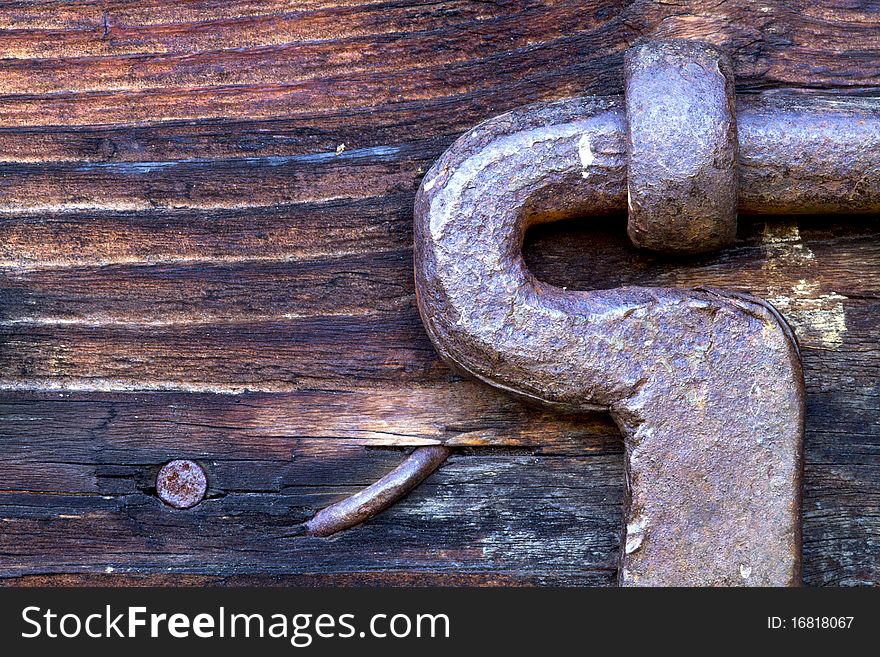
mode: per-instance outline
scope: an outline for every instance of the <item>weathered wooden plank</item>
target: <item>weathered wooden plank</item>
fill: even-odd
[[[24,3],[11,7],[6,11],[0,27],[37,29],[50,28],[71,30],[101,27],[112,16],[117,24],[129,26],[156,26],[180,24],[187,27],[193,24],[241,18],[283,15],[290,13],[291,8],[289,0],[245,0],[232,3],[221,0],[150,0],[138,3],[130,3],[123,0],[74,0],[39,4]],[[426,3],[372,0],[297,0],[297,9],[303,12],[355,9],[359,13],[374,10],[391,10],[397,7],[413,7],[417,9]],[[460,10],[474,4],[463,2],[445,2],[444,6]],[[325,30],[310,33],[312,37],[326,36]],[[434,3],[427,3],[427,11],[435,10]],[[303,21],[307,24],[299,29],[308,30],[308,20]],[[492,11],[490,5],[483,12]]]
[[[20,584],[125,583],[248,584],[606,584],[613,583],[623,481],[619,440],[607,417],[573,418],[530,408],[449,372],[435,357],[415,312],[410,270],[412,195],[426,167],[460,133],[483,118],[525,103],[577,93],[620,93],[621,52],[640,35],[698,37],[723,45],[734,58],[740,92],[800,88],[873,94],[880,85],[880,32],[873,2],[680,2],[357,2],[249,0],[150,0],[140,3],[76,1],[5,5],[0,14],[0,270],[0,580]],[[632,284],[721,286],[749,290],[772,300],[794,324],[803,347],[808,389],[805,512],[805,581],[813,585],[880,583],[880,367],[878,229],[875,218],[744,221],[737,246],[718,256],[679,262],[634,253],[617,217],[542,228],[528,238],[526,261],[542,279],[577,289]],[[364,527],[329,541],[294,536],[297,521],[378,477],[402,459],[401,448],[439,441],[455,445],[455,457],[411,497]],[[160,506],[151,490],[155,470],[167,459],[189,456],[205,464],[211,483],[210,500],[188,513]]]
[[[533,69],[541,68],[543,51],[553,52],[558,66],[566,67],[568,54],[589,43],[593,54],[573,73],[585,87],[597,83],[597,42],[617,40],[608,54],[619,54],[622,46],[649,30],[658,35],[696,37],[722,43],[733,52],[743,87],[796,85],[801,86],[875,85],[877,81],[876,51],[880,48],[880,37],[866,29],[874,18],[868,13],[811,9],[811,3],[691,3],[690,12],[676,11],[676,4],[643,2],[577,4],[561,2],[549,7],[536,3],[512,3],[503,10],[450,2],[431,11],[404,3],[384,3],[370,7],[327,8],[281,15],[264,14],[236,20],[209,14],[214,19],[133,30],[127,25],[125,7],[106,6],[80,29],[24,30],[7,36],[10,57],[5,63],[3,92],[12,94],[143,89],[176,86],[181,95],[219,83],[225,87],[263,85],[271,95],[271,87],[308,75],[309,66],[325,77],[337,67],[350,84],[361,70],[373,76],[393,66],[397,87],[434,59],[444,72],[418,82],[427,90],[449,83],[454,75],[449,65],[459,62],[473,72],[484,58],[500,54],[512,62],[524,52],[536,61]],[[72,35],[73,44],[61,43],[57,50],[47,54],[45,42]],[[177,8],[167,8],[180,20],[188,17]],[[332,87],[335,79],[327,76],[321,86]],[[128,58],[114,61],[117,52],[125,53]],[[484,39],[471,38],[477,27]],[[852,42],[853,34],[859,34],[857,49]],[[295,58],[286,69],[285,57]],[[23,16],[15,24],[27,24]],[[276,24],[286,20],[287,29]],[[295,19],[297,30],[288,26]]]
[[[3,493],[0,516],[18,524],[25,514],[51,519],[63,536],[40,548],[48,559],[71,559],[69,541],[81,530],[90,534],[98,530],[74,522],[93,512],[104,522],[109,499],[116,500],[115,513],[128,513],[129,506],[157,508],[171,515],[118,533],[117,540],[139,543],[171,532],[148,523],[171,522],[175,532],[186,534],[179,523],[214,523],[215,514],[192,519],[158,505],[150,490],[157,465],[176,454],[199,458],[210,474],[212,499],[242,496],[255,507],[250,511],[223,506],[215,513],[237,514],[254,522],[233,530],[257,560],[277,557],[276,543],[263,543],[262,514],[270,514],[273,523],[289,528],[314,510],[377,478],[401,458],[392,452],[362,451],[355,440],[325,439],[299,440],[267,433],[268,420],[257,413],[251,418],[252,432],[241,432],[242,417],[255,408],[255,400],[210,396],[211,405],[225,398],[238,412],[222,415],[187,395],[116,395],[95,415],[92,426],[53,432],[52,423],[88,417],[82,406],[96,410],[94,396],[53,399],[46,393],[41,405],[25,398],[3,409],[9,459],[1,468],[4,482],[33,486],[36,490]],[[880,502],[874,482],[879,475],[877,457],[880,430],[875,423],[860,435],[844,431],[848,445],[840,459],[841,432],[808,427],[805,515],[805,564],[808,584],[875,582],[877,535],[875,521]],[[586,447],[581,456],[541,457],[542,449],[531,447],[534,457],[512,452],[481,460],[480,452],[462,455],[458,460],[491,478],[474,482],[450,469],[449,496],[438,499],[433,489],[407,502],[429,524],[445,531],[444,540],[458,540],[460,527],[444,525],[444,514],[458,514],[463,506],[483,497],[473,528],[489,531],[494,526],[480,514],[506,514],[527,501],[535,507],[523,511],[527,524],[508,517],[510,533],[529,532],[534,514],[540,514],[561,495],[592,495],[587,491],[569,488],[565,478],[590,476],[590,483],[622,493],[622,472],[580,470],[597,459],[621,468],[620,446],[610,429],[605,435],[571,438],[571,448]],[[600,520],[610,537],[615,536],[620,508],[602,505],[593,519],[558,527],[538,540],[551,544],[579,539],[584,531],[592,537]],[[124,568],[114,550],[101,540],[75,563],[68,561],[61,570]],[[32,520],[15,526],[16,542],[24,546],[42,542],[47,526]],[[262,398],[287,411],[290,422],[303,422],[296,400],[263,394]],[[573,583],[589,563],[561,565],[555,583]],[[289,559],[310,562],[310,547],[290,537]],[[368,535],[359,529],[353,533],[361,548],[385,539],[384,529]],[[854,406],[848,397],[819,395],[819,403],[845,405],[834,412],[844,414]],[[457,561],[458,567],[490,568],[482,553]],[[220,573],[246,573],[250,563],[216,566]],[[187,543],[183,548],[194,559],[204,552],[200,544]],[[429,541],[439,541],[433,530],[418,529],[406,540],[416,540],[429,530]],[[47,560],[33,556],[29,572],[41,572]],[[553,425],[553,420],[533,419],[537,431]],[[44,464],[44,459],[70,459],[73,464]],[[524,500],[512,501],[503,492],[507,486]],[[348,568],[347,553],[331,569]],[[498,409],[494,422],[507,421],[504,409]],[[575,496],[569,502],[582,509],[587,502]],[[383,522],[405,523],[391,512]],[[40,502],[41,491],[54,493],[48,502]],[[348,427],[355,423],[344,416],[338,426]],[[314,421],[327,414],[313,408]],[[472,406],[460,400],[461,410],[473,411]],[[544,440],[559,442],[550,430]],[[401,409],[401,423],[411,414]],[[477,412],[473,422],[488,419]],[[540,483],[529,484],[532,476],[540,477]],[[324,426],[317,430],[332,432],[335,428]],[[357,410],[341,403],[339,409]],[[274,516],[286,513],[286,522]],[[79,469],[61,473],[62,467]]]
[[[57,56],[23,59],[19,57],[0,60],[0,93],[8,95],[87,92],[92,91],[134,91],[172,86],[184,88],[197,87],[286,84],[322,77],[357,74],[385,69],[393,62],[398,77],[403,80],[405,71],[445,67],[463,62],[472,68],[475,62],[503,51],[556,47],[554,42],[607,25],[614,19],[605,12],[600,17],[589,6],[551,6],[526,2],[516,11],[494,17],[455,14],[444,21],[443,12],[428,12],[410,7],[365,13],[357,10],[333,11],[323,20],[310,14],[309,30],[320,30],[323,21],[333,38],[307,39],[292,26],[306,22],[288,15],[282,36],[270,32],[256,38],[241,25],[209,25],[199,29],[175,30],[168,44],[168,30],[160,30],[157,36],[138,33],[130,36],[111,27],[109,36],[98,41],[102,51],[115,53],[102,56]],[[475,22],[498,37],[480,40],[474,38],[473,29]],[[224,32],[231,33],[231,42],[224,42]]]
[[[329,386],[348,388],[398,380],[436,382],[449,378],[446,368],[438,362],[418,319],[412,288],[409,250],[319,259],[309,262],[232,263],[208,266],[192,263],[155,266],[81,267],[30,271],[13,268],[0,271],[6,300],[0,333],[8,347],[0,356],[0,383],[8,389],[23,379],[75,389],[127,388],[235,391],[239,389],[280,391]],[[871,355],[861,353],[878,338],[873,322],[880,295],[880,272],[857,265],[877,260],[877,224],[871,220],[858,220],[845,237],[827,238],[843,228],[819,219],[804,219],[804,235],[793,221],[745,223],[740,246],[720,260],[711,258],[685,263],[636,254],[625,240],[620,219],[581,223],[605,228],[599,243],[593,229],[566,234],[578,247],[562,255],[539,244],[527,250],[533,270],[541,277],[545,270],[562,271],[561,261],[580,275],[555,282],[585,288],[633,284],[686,286],[714,285],[750,291],[773,300],[792,322],[804,348],[839,349],[838,359],[854,350],[866,375],[875,371]],[[826,376],[836,371],[833,361],[823,365]],[[340,358],[349,344],[358,344],[358,350]]]
[[[97,3],[88,8],[68,6],[68,11],[60,7],[57,12],[32,12],[26,5],[1,17],[0,52],[5,59],[95,58],[110,55],[191,53],[264,48],[278,46],[350,41],[367,37],[382,38],[382,46],[397,37],[446,29],[453,31],[459,26],[495,20],[507,21],[517,29],[522,29],[522,22],[510,19],[547,12],[546,6],[557,3],[520,2],[516,12],[499,4],[459,2],[430,3],[386,2],[367,3],[260,2],[244,3],[215,2],[197,7],[185,2],[144,3],[137,7],[129,3]],[[75,15],[75,23],[64,20]]]
[[[412,307],[411,254],[408,248],[385,252],[332,254],[332,258],[287,259],[282,251],[273,258],[267,255],[228,260],[221,256],[214,264],[200,258],[198,267],[189,267],[189,261],[160,262],[153,264],[54,267],[29,270],[0,268],[0,283],[4,291],[4,308],[0,326],[20,324],[49,325],[61,324],[82,325],[125,324],[135,326],[205,324],[210,322],[244,324],[322,316],[357,317],[386,316],[390,322],[398,312],[409,313]]]
[[[583,571],[575,573],[539,572],[471,572],[397,571],[384,570],[370,572],[257,574],[221,575],[166,574],[162,573],[132,574],[114,570],[110,573],[75,573],[32,575],[10,578],[0,578],[0,586],[37,587],[58,586],[77,587],[221,586],[246,587],[309,587],[322,586],[343,587],[348,586],[367,587],[390,586],[467,586],[480,587],[583,586],[606,587],[614,585],[614,572],[609,570]]]
[[[392,103],[410,102],[409,112],[420,112],[420,100],[442,97],[467,105],[472,94],[493,95],[502,84],[525,100],[548,97],[547,89],[554,88],[555,95],[585,88],[608,94],[619,82],[619,59],[626,44],[646,32],[667,36],[694,36],[725,44],[734,56],[742,89],[778,86],[866,87],[877,83],[876,55],[880,40],[865,28],[870,25],[805,13],[808,3],[766,3],[761,6],[731,2],[709,5],[694,2],[691,13],[676,11],[675,5],[636,2],[611,5],[596,3],[583,8],[561,3],[536,21],[515,12],[515,6],[493,21],[474,19],[437,31],[433,49],[428,43],[421,50],[438,54],[455,41],[449,30],[482,34],[470,44],[488,44],[488,53],[430,66],[405,67],[392,56],[378,58],[359,72],[348,67],[335,77],[326,61],[320,70],[323,76],[292,83],[274,57],[263,63],[253,63],[238,77],[216,60],[207,65],[189,57],[180,65],[166,67],[164,74],[154,55],[143,66],[128,67],[122,83],[114,65],[107,61],[109,72],[98,76],[88,92],[76,91],[90,76],[74,72],[76,65],[65,66],[64,71],[73,76],[67,84],[51,71],[46,71],[41,84],[39,72],[49,66],[42,60],[21,76],[9,75],[10,94],[0,108],[0,123],[7,125],[48,125],[129,122],[238,116],[262,117],[332,110],[356,111]],[[387,36],[379,41],[382,50],[400,45],[407,56],[417,51],[422,32],[415,31],[398,38]],[[152,65],[157,68],[152,88],[137,91],[137,77]],[[220,67],[219,80],[233,80],[215,88],[205,87],[204,78]],[[220,33],[248,32],[248,25],[222,24],[213,28]],[[521,29],[512,31],[504,21],[512,12]],[[483,68],[493,69],[492,86],[485,86]],[[99,20],[102,32],[107,29],[110,12],[104,12]],[[42,90],[56,90],[50,99],[32,95]],[[338,39],[330,38],[326,48],[342,48]],[[256,72],[262,75],[259,83],[247,82]],[[555,39],[539,31],[543,28],[560,35]],[[246,51],[234,61],[242,64],[250,54]],[[816,29],[821,28],[823,37],[817,49]],[[128,84],[132,91],[119,90],[119,84]],[[515,38],[525,35],[518,49]]]
[[[296,536],[293,527],[318,507],[345,493],[332,483],[341,475],[350,480],[365,469],[363,453],[312,467],[308,482],[294,476],[276,482],[284,494],[248,490],[247,471],[240,463],[224,471],[216,464],[215,481],[233,476],[240,490],[211,490],[211,497],[189,514],[174,513],[153,497],[128,494],[53,496],[49,504],[43,495],[12,492],[0,494],[0,513],[4,530],[0,542],[5,575],[40,573],[89,571],[99,564],[121,570],[158,569],[200,573],[209,559],[215,572],[261,573],[316,572],[421,569],[437,572],[536,570],[555,573],[611,570],[619,534],[616,523],[607,521],[621,505],[621,491],[601,482],[623,479],[621,455],[543,460],[539,469],[534,456],[458,456],[404,503],[363,528],[327,540]],[[530,519],[527,530],[516,522],[525,515]],[[484,494],[488,486],[495,492],[490,498]],[[390,455],[378,455],[387,464]],[[549,481],[555,484],[547,495]]]
[[[216,265],[241,263],[314,261],[338,259],[411,249],[411,193],[407,192],[401,200],[394,195],[373,199],[355,200],[345,199],[315,203],[215,210],[163,209],[140,211],[85,210],[72,212],[15,213],[0,217],[0,268],[11,268],[4,274],[30,276],[30,272],[75,267],[105,267],[113,265],[143,265],[142,269],[163,264],[194,264]]]
[[[325,201],[343,198],[368,198],[414,190],[419,171],[431,164],[427,154],[436,150],[414,144],[353,150],[338,153],[267,158],[244,158],[128,163],[0,164],[0,177],[3,181],[3,199],[0,209],[8,212],[71,209],[143,210],[158,207],[181,207],[214,209]],[[260,189],[260,196],[250,203],[242,201],[251,189]]]
[[[378,389],[344,390],[310,390],[288,393],[245,393],[237,395],[182,393],[121,393],[5,392],[0,403],[0,438],[5,456],[0,466],[4,488],[53,493],[81,493],[77,480],[58,480],[55,488],[40,488],[22,467],[28,464],[67,463],[91,466],[109,463],[151,466],[181,455],[199,460],[223,458],[244,461],[287,461],[298,456],[333,456],[337,451],[396,445],[411,446],[448,441],[460,448],[481,447],[523,448],[540,455],[584,455],[606,451],[620,442],[616,428],[603,416],[573,417],[528,407],[472,381],[459,381],[428,386],[384,386]]]
[[[295,119],[277,118],[258,120],[215,119],[208,121],[171,121],[152,125],[62,126],[15,127],[0,128],[0,161],[7,163],[116,163],[153,161],[158,162],[243,158],[268,158],[303,155],[334,154],[340,146],[353,150],[445,137],[448,143],[481,116],[476,107],[467,114],[443,112],[438,103],[428,115],[431,120],[409,114],[394,106],[363,112],[351,112],[334,116],[302,116]]]
[[[417,311],[413,309],[390,316],[341,317],[319,317],[253,322],[242,327],[220,323],[163,326],[87,325],[8,325],[0,328],[0,341],[5,346],[0,356],[0,386],[7,389],[28,388],[28,379],[42,386],[72,389],[159,389],[228,392],[251,390],[284,391],[325,386],[332,381],[366,385],[443,380],[449,373],[437,360],[427,337],[419,325]]]

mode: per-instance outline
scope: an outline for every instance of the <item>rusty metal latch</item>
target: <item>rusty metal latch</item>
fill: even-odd
[[[566,291],[533,278],[520,252],[526,228],[540,222],[629,210],[629,237],[639,246],[670,253],[694,253],[720,248],[735,238],[737,211],[764,214],[880,211],[880,101],[812,96],[734,96],[732,67],[722,52],[706,44],[674,40],[645,42],[626,53],[626,97],[580,97],[529,106],[486,121],[458,139],[425,176],[415,203],[415,270],[418,305],[425,327],[440,355],[456,369],[526,399],[569,410],[606,410],[624,436],[627,495],[619,574],[620,585],[795,585],[800,582],[802,453],[804,408],[803,376],[797,344],[790,328],[769,303],[751,296],[720,290],[629,287],[585,292]],[[350,526],[366,516],[347,508],[344,523],[332,513],[334,528]],[[428,460],[435,469],[446,454]]]

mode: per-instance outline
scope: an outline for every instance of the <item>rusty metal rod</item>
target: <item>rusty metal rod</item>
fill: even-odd
[[[839,96],[740,96],[737,102],[737,120],[739,139],[739,210],[752,214],[872,213],[880,211],[880,98],[843,98]]]
[[[376,482],[347,498],[321,510],[304,525],[306,535],[326,537],[354,526],[363,522],[388,508],[402,498],[431,474],[447,459],[451,452],[450,448],[440,445],[419,447],[395,469]]]
[[[739,95],[736,104],[739,155],[738,211],[758,215],[793,214],[880,213],[880,98],[868,98],[812,95]],[[583,183],[578,186],[577,197],[558,198],[553,191],[544,191],[529,204],[533,215],[550,213],[548,220],[556,220],[560,211],[569,217],[627,211],[626,127],[625,108],[622,95],[595,99],[603,104],[603,111],[590,119],[575,146],[583,169]],[[585,97],[559,101],[568,107],[593,100]],[[531,110],[524,108],[504,116],[520,115]]]

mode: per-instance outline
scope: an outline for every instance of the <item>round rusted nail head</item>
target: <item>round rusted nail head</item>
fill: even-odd
[[[167,504],[176,508],[183,509],[189,508],[197,504],[203,499],[207,489],[207,479],[204,471],[198,464],[190,460],[174,460],[163,466],[159,471],[156,482],[157,495]]]

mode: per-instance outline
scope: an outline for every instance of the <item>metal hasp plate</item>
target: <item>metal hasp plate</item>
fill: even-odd
[[[800,501],[804,407],[803,377],[795,337],[781,316],[765,300],[718,290],[631,287],[583,292],[568,291],[537,281],[524,264],[520,249],[526,228],[536,223],[621,211],[627,208],[629,164],[630,234],[652,248],[676,252],[714,248],[731,238],[730,185],[739,179],[735,200],[741,212],[868,212],[880,210],[880,101],[808,96],[739,98],[735,117],[726,113],[726,98],[733,95],[729,65],[712,48],[673,41],[645,43],[627,59],[629,99],[581,97],[535,105],[491,119],[465,134],[439,159],[424,178],[415,202],[415,273],[418,304],[425,327],[440,355],[454,368],[521,397],[568,410],[608,410],[624,436],[627,495],[619,574],[620,585],[797,585],[800,581]],[[706,116],[723,121],[720,132],[701,124],[688,156],[682,155],[687,127],[673,123],[698,113],[702,90],[710,90]],[[675,79],[668,92],[683,96],[662,103],[687,110],[652,114],[652,94],[661,93],[652,80]],[[664,143],[651,138],[651,125],[668,138],[678,153],[663,152]],[[663,161],[653,180],[650,161]]]

